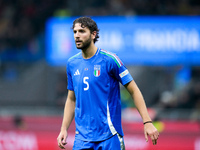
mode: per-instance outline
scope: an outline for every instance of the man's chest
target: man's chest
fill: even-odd
[[[100,62],[96,62],[92,63],[81,63],[80,65],[76,65],[73,69],[71,73],[72,75],[73,84],[75,87],[80,86],[80,87],[83,86],[83,89],[87,89],[89,85],[95,85],[101,83],[103,84],[107,79],[108,81],[108,74],[106,66],[106,63]]]

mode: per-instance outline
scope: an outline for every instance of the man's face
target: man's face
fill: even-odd
[[[86,27],[81,27],[81,24],[80,23],[76,23],[73,30],[74,34],[75,43],[78,50],[79,49],[87,49],[90,45],[93,40],[92,35],[90,32],[90,30]]]

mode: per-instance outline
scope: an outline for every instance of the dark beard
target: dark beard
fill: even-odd
[[[77,47],[77,49],[86,50],[90,45],[92,40],[91,39],[91,35],[90,38],[86,41],[82,43],[84,44],[80,47]]]

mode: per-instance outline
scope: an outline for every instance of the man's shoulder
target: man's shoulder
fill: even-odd
[[[105,59],[112,63],[116,63],[118,66],[122,66],[123,65],[121,61],[118,57],[117,54],[114,53],[103,49],[101,49],[100,52],[103,56],[104,54],[104,59]]]
[[[112,52],[107,50],[101,49],[100,48],[100,53],[108,56],[110,55],[114,55],[115,53]]]
[[[68,59],[68,63],[81,58],[80,55],[81,57],[81,52],[78,53],[74,55]]]

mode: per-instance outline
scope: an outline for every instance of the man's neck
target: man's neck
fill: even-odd
[[[97,51],[97,47],[94,45],[92,45],[86,49],[82,50],[82,55],[84,59],[88,59],[95,55],[96,51]]]

